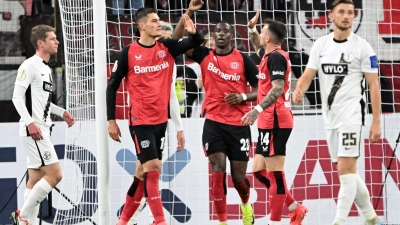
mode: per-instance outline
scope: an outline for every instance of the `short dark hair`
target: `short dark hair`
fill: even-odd
[[[52,27],[47,25],[41,24],[43,25],[38,25],[32,28],[30,38],[30,40],[33,45],[35,49],[38,49],[37,41],[39,40],[46,41],[47,36],[47,32],[55,32],[55,29]]]
[[[136,13],[135,14],[135,19],[136,23],[137,23],[144,18],[145,18],[149,15],[148,14],[152,13],[156,13],[157,15],[157,10],[155,8],[151,8],[146,7],[138,9]]]
[[[278,43],[278,44],[282,44],[284,41],[286,37],[287,32],[286,25],[283,23],[282,22],[270,19],[267,19],[265,23],[268,24],[268,30],[274,35],[275,39]]]
[[[232,26],[229,22],[222,20],[218,22],[217,22],[215,27],[219,24],[228,24],[231,30],[233,30]]]
[[[352,0],[336,0],[332,3],[331,7],[331,11],[333,11],[336,6],[343,3],[346,4],[350,4],[354,6],[354,4]]]

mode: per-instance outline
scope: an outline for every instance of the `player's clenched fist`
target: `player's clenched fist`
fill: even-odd
[[[293,102],[296,104],[300,104],[302,101],[303,93],[300,88],[296,88],[292,95]]]

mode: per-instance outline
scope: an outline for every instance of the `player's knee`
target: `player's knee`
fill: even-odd
[[[221,163],[216,163],[212,165],[212,171],[215,172],[225,172],[225,169],[223,164]]]
[[[343,157],[339,157],[338,159],[337,166],[338,174],[340,175],[352,173],[356,173],[357,158],[352,158],[348,157],[348,158]]]

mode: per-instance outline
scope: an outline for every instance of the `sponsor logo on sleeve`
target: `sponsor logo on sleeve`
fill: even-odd
[[[18,75],[18,77],[17,75],[18,80],[22,81],[23,80],[26,78],[25,70],[21,70]]]
[[[272,75],[274,76],[278,75],[283,76],[284,75],[284,71],[272,71]]]
[[[371,68],[373,69],[377,69],[378,67],[378,60],[376,55],[372,56],[371,55],[370,60]]]
[[[117,70],[118,64],[118,60],[116,60],[113,67],[112,72],[115,72]]]

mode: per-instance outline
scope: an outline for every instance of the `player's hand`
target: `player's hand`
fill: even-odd
[[[177,144],[178,142],[177,151],[179,152],[183,150],[185,146],[185,137],[183,129],[182,131],[178,131],[177,134]]]
[[[224,96],[225,103],[226,101],[229,105],[233,105],[241,103],[243,100],[243,98],[241,94],[234,93],[230,93],[230,94],[225,93],[225,98]]]
[[[257,10],[256,15],[248,22],[247,27],[249,28],[253,28],[257,23],[259,18],[260,10]]]
[[[28,125],[28,131],[30,135],[33,140],[42,140],[43,138],[42,133],[39,127],[33,122],[32,123]]]
[[[197,11],[203,6],[204,2],[201,0],[191,0],[189,5],[188,8],[191,11]]]
[[[370,126],[369,137],[370,143],[375,143],[380,139],[381,135],[381,129],[380,122],[377,122],[373,121],[371,127]]]
[[[258,114],[259,114],[257,110],[254,109],[244,115],[241,120],[242,124],[245,125],[253,125],[257,118]]]
[[[188,15],[184,14],[182,16],[185,28],[187,32],[191,34],[195,34],[196,33],[196,29],[193,22]]]
[[[121,142],[120,139],[120,137],[122,137],[120,130],[115,120],[109,120],[108,123],[108,129],[109,135],[114,141]]]
[[[293,102],[296,104],[300,104],[302,102],[303,94],[303,93],[300,88],[296,88],[293,93],[292,96]]]
[[[66,123],[67,123],[68,127],[70,127],[74,125],[75,121],[75,120],[74,116],[67,111],[65,111],[63,115],[63,118]]]

